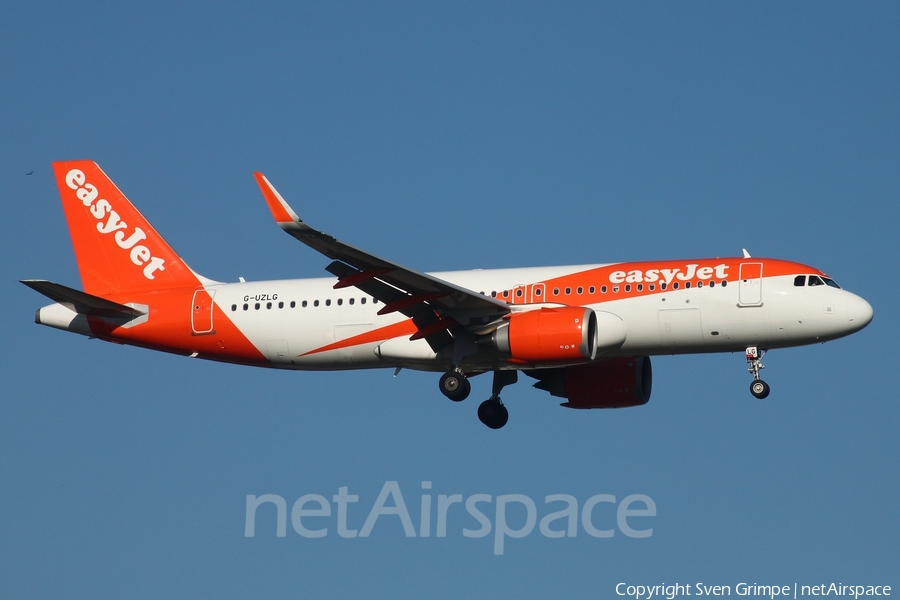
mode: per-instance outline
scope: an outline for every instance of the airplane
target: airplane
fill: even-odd
[[[108,341],[204,359],[252,366],[294,370],[411,369],[442,373],[438,388],[449,400],[462,401],[471,393],[470,377],[492,372],[492,395],[478,406],[478,417],[489,429],[501,429],[508,421],[508,410],[499,397],[503,388],[517,381],[519,371],[536,380],[533,386],[565,401],[560,405],[575,409],[632,407],[648,403],[652,387],[651,356],[719,352],[744,352],[752,378],[750,392],[757,398],[767,398],[771,388],[760,377],[766,350],[831,341],[863,329],[873,318],[873,308],[863,298],[844,290],[820,269],[785,260],[751,257],[745,249],[740,257],[424,273],[343,243],[303,222],[262,173],[253,174],[274,219],[284,231],[329,259],[327,278],[221,283],[196,274],[172,249],[94,161],[53,162],[84,291],[44,280],[21,281],[55,302],[36,311],[35,323]]]

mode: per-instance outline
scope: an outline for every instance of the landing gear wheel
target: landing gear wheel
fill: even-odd
[[[509,415],[505,406],[497,399],[492,398],[482,402],[478,409],[478,416],[483,424],[492,429],[500,429],[507,423]]]
[[[753,378],[750,388],[752,395],[759,399],[765,399],[769,394],[770,390],[769,385],[759,378],[760,371],[765,368],[762,362],[762,358],[766,353],[766,349],[760,349],[754,345],[746,348],[746,358],[749,365],[748,371],[750,372]]]
[[[442,393],[448,398],[453,401],[459,402],[467,398],[471,390],[471,386],[467,378],[461,372],[455,371],[449,371],[440,378],[439,386]]]
[[[754,380],[750,386],[750,390],[752,395],[759,399],[763,399],[767,397],[770,393],[770,389],[769,385],[765,382],[761,380]]]

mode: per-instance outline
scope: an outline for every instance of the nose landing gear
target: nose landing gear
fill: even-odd
[[[759,372],[765,368],[761,361],[767,350],[759,350],[756,346],[746,348],[746,358],[749,365],[748,371],[753,375],[753,380],[750,386],[750,391],[752,395],[759,399],[764,399],[770,394],[770,387],[767,383],[760,379]]]

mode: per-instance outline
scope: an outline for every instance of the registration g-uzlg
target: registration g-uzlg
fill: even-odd
[[[252,282],[221,282],[198,275],[183,261],[93,161],[53,163],[84,291],[44,280],[22,281],[55,302],[36,311],[37,323],[95,338],[193,357],[263,367],[300,370],[411,369],[436,372],[439,391],[453,402],[469,396],[473,377],[491,373],[491,396],[477,407],[478,418],[491,429],[505,426],[509,413],[499,394],[522,373],[532,379],[535,387],[564,400],[561,406],[578,409],[630,407],[648,402],[652,384],[651,356],[694,353],[744,352],[752,378],[750,390],[758,399],[769,396],[769,386],[761,379],[762,359],[767,350],[825,342],[860,331],[873,319],[873,309],[863,298],[843,289],[820,269],[788,260],[751,257],[746,250],[738,257],[426,273],[410,268],[337,240],[303,222],[262,173],[254,174],[270,211],[281,229],[328,259],[328,277]]]

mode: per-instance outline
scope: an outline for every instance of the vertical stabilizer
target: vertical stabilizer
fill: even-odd
[[[53,162],[54,170],[75,253],[84,291],[97,296],[106,296],[124,292],[150,291],[200,285],[199,279],[115,185],[96,163],[88,161]]]

